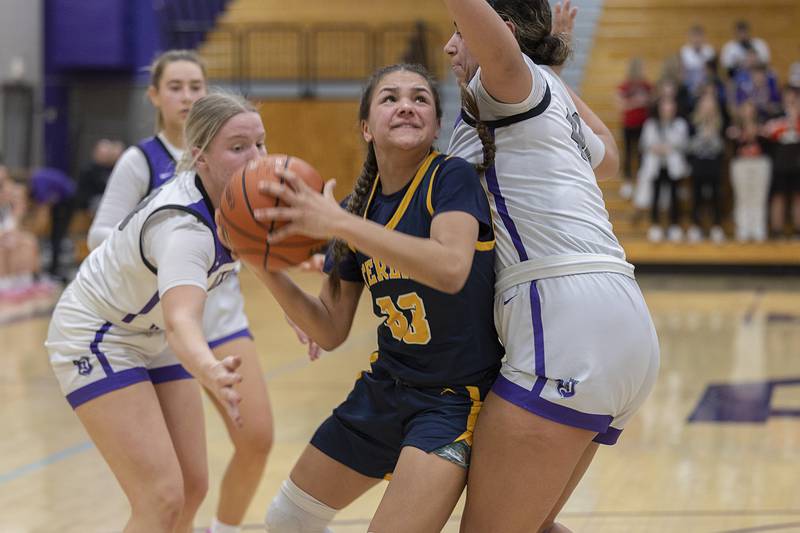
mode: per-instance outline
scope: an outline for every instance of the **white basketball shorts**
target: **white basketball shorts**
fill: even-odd
[[[192,377],[171,353],[165,353],[166,340],[163,331],[139,332],[125,329],[106,321],[87,310],[85,305],[75,297],[72,287],[68,285],[55,309],[51,320],[45,345],[49,352],[51,365],[63,392],[73,408],[104,394],[143,381],[151,381],[156,384]]]
[[[614,444],[628,421],[645,400],[655,383],[659,364],[659,348],[656,333],[642,294],[635,280],[623,274],[603,272],[553,277],[519,284],[496,294],[494,315],[497,329],[506,350],[506,358],[492,392],[508,401],[544,418],[598,433],[595,441],[604,444]]]

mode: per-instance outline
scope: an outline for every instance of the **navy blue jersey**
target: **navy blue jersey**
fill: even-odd
[[[157,188],[173,177],[176,167],[176,163],[168,149],[158,137],[154,136],[140,141],[137,145],[144,155],[147,161],[150,174],[148,185],[148,193]]]
[[[493,323],[494,263],[494,238],[489,205],[474,168],[464,160],[433,152],[425,161],[412,181],[403,189],[388,196],[381,193],[380,179],[376,179],[364,217],[390,229],[422,238],[429,238],[432,220],[438,214],[451,211],[465,212],[476,218],[480,226],[478,240],[470,274],[462,290],[455,295],[447,294],[415,281],[396,269],[359,251],[351,252],[340,265],[341,278],[346,281],[365,283],[371,292],[374,313],[384,321],[378,328],[378,359],[372,364],[389,372],[394,378],[413,385],[472,385],[499,371],[502,352]],[[329,255],[325,271],[330,271],[332,264]]]

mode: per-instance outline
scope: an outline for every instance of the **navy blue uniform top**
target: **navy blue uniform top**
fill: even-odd
[[[432,220],[438,214],[450,211],[466,212],[478,220],[480,229],[470,274],[462,290],[453,295],[442,292],[415,281],[396,269],[359,251],[351,252],[340,264],[341,278],[346,281],[365,283],[371,291],[374,313],[384,321],[378,328],[378,359],[372,365],[385,369],[395,378],[412,385],[427,386],[471,385],[494,377],[498,372],[503,351],[498,339],[493,320],[494,268],[494,237],[488,201],[473,166],[459,158],[452,158],[433,152],[425,161],[412,181],[401,190],[389,195],[382,194],[380,180],[376,179],[364,217],[396,231],[423,238],[429,238]],[[325,267],[326,273],[332,269],[332,258],[329,254]]]

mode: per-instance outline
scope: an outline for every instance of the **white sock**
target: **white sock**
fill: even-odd
[[[241,533],[241,527],[232,525],[225,524],[221,522],[215,517],[212,522],[210,533]]]
[[[283,482],[279,492],[273,500],[268,510],[265,520],[266,532],[271,533],[333,533],[327,526],[336,514],[336,510],[317,500],[297,487],[290,478]]]

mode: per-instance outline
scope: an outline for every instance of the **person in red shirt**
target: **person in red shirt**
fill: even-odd
[[[637,57],[630,61],[627,78],[618,88],[618,99],[623,118],[624,146],[623,175],[624,183],[619,193],[627,199],[632,196],[632,178],[637,171],[633,168],[634,158],[639,164],[639,157],[638,148],[643,126],[649,115],[649,108],[652,102],[653,86],[645,79],[642,60]]]

